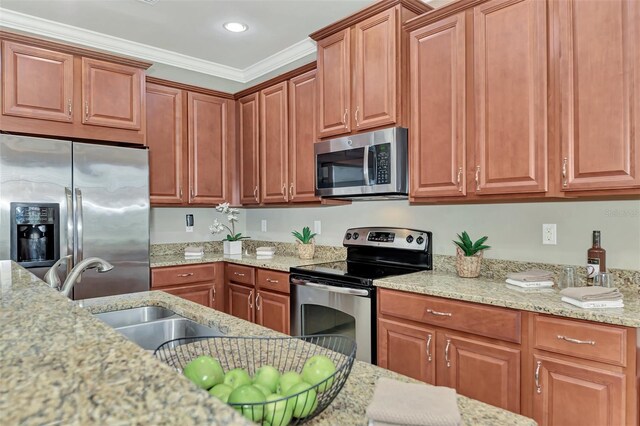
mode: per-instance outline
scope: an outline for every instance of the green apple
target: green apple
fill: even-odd
[[[332,386],[334,380],[331,376],[335,373],[336,369],[334,362],[324,355],[315,355],[308,359],[305,363],[302,370],[301,376],[304,381],[314,386],[326,380],[327,381],[323,383],[317,388],[319,392],[323,392]],[[329,376],[331,379],[327,380]]]
[[[235,368],[226,373],[224,377],[224,383],[230,386],[235,389],[243,385],[251,384],[251,378],[247,372],[247,371],[241,368]]]
[[[230,386],[222,383],[217,385],[216,385],[209,390],[209,394],[216,397],[226,403],[228,400],[229,396],[233,390],[234,389]]]
[[[302,418],[306,417],[316,409],[317,405],[317,394],[315,390],[311,389],[311,385],[305,382],[301,382],[289,388],[285,395],[289,397],[301,393],[301,394],[294,398],[295,405],[293,411],[293,416],[297,418]],[[303,391],[307,390],[307,392]]]
[[[275,426],[287,426],[293,417],[294,399],[284,400],[265,404],[264,421]],[[281,400],[284,396],[277,394],[272,394],[267,397],[267,402]]]
[[[294,385],[302,382],[302,378],[297,372],[293,371],[289,371],[281,375],[279,379],[277,393],[284,395],[289,388]]]
[[[266,365],[259,368],[256,372],[253,379],[253,384],[260,384],[270,389],[270,393],[274,393],[276,391],[278,383],[280,376],[280,372],[272,366]]]
[[[272,393],[270,389],[263,385],[259,383],[253,383],[253,386],[259,389],[265,396],[265,397],[271,394]]]
[[[264,405],[261,404],[267,401],[261,390],[250,384],[246,384],[240,386],[233,390],[229,396],[228,401],[229,404],[239,404],[239,406],[235,406],[233,407],[245,417],[254,422],[260,421],[264,415]],[[249,405],[251,404],[258,404],[256,405]]]
[[[187,364],[184,369],[183,374],[199,387],[203,389],[208,389],[224,381],[224,372],[218,360],[208,356],[199,356]]]

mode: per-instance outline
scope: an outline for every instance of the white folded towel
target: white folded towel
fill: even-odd
[[[524,293],[553,293],[556,291],[549,287],[521,287],[508,284],[506,284],[505,287],[510,290],[519,292]]]
[[[275,254],[275,247],[259,247],[257,248],[256,249],[256,254],[271,254],[271,255]]]
[[[617,288],[609,288],[597,286],[591,287],[572,287],[561,290],[560,295],[583,302],[592,301],[613,301],[622,300],[623,296]]]
[[[613,300],[591,301],[582,301],[567,297],[563,296],[561,299],[562,301],[581,308],[586,309],[609,308],[623,308],[624,304],[622,300]]]
[[[188,256],[203,255],[204,253],[204,247],[202,246],[186,246],[184,252],[185,256],[190,255]]]
[[[461,418],[457,404],[456,390],[445,387],[439,387],[423,384],[405,383],[382,377],[377,382],[372,400],[366,411],[367,417],[375,424],[441,426],[458,426],[461,422]]]
[[[264,260],[273,259],[273,255],[262,255],[258,254],[257,256],[256,254],[256,259],[259,260]]]
[[[550,271],[539,269],[531,269],[526,271],[514,273],[508,273],[507,278],[520,281],[549,281],[553,279],[553,273]]]
[[[545,288],[552,287],[555,283],[552,281],[522,281],[510,279],[506,279],[506,283],[512,285],[524,288]]]

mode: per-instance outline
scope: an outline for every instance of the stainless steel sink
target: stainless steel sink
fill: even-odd
[[[167,341],[180,338],[190,338],[206,336],[222,336],[223,334],[216,328],[205,326],[188,319],[176,316],[176,318],[165,319],[129,326],[114,328],[119,332],[129,339],[145,349],[154,350]]]
[[[140,324],[175,316],[175,312],[162,307],[152,306],[146,306],[135,308],[94,314],[94,316],[114,328]]]
[[[166,308],[153,306],[135,308],[94,314],[95,317],[101,320],[122,334],[127,338],[147,350],[154,350],[167,341],[182,338],[193,338],[207,336],[220,336],[225,335],[218,328],[206,326],[178,315],[174,312]]]

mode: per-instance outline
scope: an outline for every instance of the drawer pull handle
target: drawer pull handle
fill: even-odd
[[[195,274],[193,273],[184,273],[182,274],[178,274],[178,277],[187,277],[192,276]]]
[[[445,312],[436,311],[431,309],[427,309],[426,312],[436,316],[444,316],[451,317],[453,313]]]
[[[267,282],[276,284],[280,282],[278,280],[274,280],[269,278],[266,279]]]
[[[243,277],[246,275],[243,273],[234,272],[234,275],[238,276]]]
[[[427,338],[426,346],[426,350],[428,361],[428,362],[432,362],[431,345],[432,340],[432,336],[430,333]]]
[[[451,340],[449,339],[446,340],[445,353],[445,359],[447,368],[450,368],[451,366],[450,360],[449,357],[449,351],[451,343]]]
[[[534,375],[536,391],[537,394],[541,394],[540,375],[540,371],[542,363],[541,361],[537,361]]]
[[[251,290],[249,295],[248,296],[249,309],[253,309],[254,305],[253,304],[253,290]]]
[[[571,343],[580,344],[595,345],[597,341],[589,340],[581,340],[565,336],[559,335],[557,335],[557,339],[566,341]]]

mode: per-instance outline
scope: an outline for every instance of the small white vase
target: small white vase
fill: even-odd
[[[242,241],[240,240],[236,241],[232,241],[224,240],[223,243],[223,253],[226,255],[237,255],[242,254]]]

